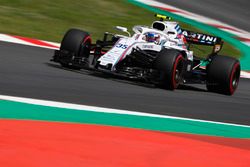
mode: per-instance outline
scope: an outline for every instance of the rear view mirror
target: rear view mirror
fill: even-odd
[[[127,28],[125,27],[119,26],[115,26],[115,29],[119,31],[127,33],[130,37],[131,36],[130,33],[129,33]]]
[[[127,28],[125,27],[120,26],[116,26],[115,29],[123,32],[127,32]]]

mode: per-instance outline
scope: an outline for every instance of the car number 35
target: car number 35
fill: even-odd
[[[118,48],[124,49],[128,48],[128,45],[125,45],[120,43],[115,46]]]

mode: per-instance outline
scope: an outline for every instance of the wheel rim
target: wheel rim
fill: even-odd
[[[83,40],[83,41],[81,45],[80,54],[78,54],[84,57],[88,57],[88,56],[90,52],[91,40],[90,36],[89,36],[87,37]]]
[[[175,80],[177,84],[179,82],[181,77],[180,76],[180,69],[176,69],[175,72]]]
[[[84,45],[83,50],[83,54],[84,56],[89,54],[90,52],[90,41],[88,41],[83,44]]]
[[[238,84],[238,82],[236,78],[236,75],[233,76],[235,76],[232,83],[233,88],[236,88]]]
[[[177,88],[180,82],[182,77],[183,65],[183,56],[181,55],[179,55],[176,60],[175,65],[174,63],[173,73],[172,84],[174,89]]]
[[[230,92],[232,95],[238,86],[240,74],[240,67],[239,63],[236,63],[233,68],[230,79]]]

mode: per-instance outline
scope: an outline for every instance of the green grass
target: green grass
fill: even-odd
[[[82,29],[91,33],[94,40],[102,38],[104,31],[112,32],[116,31],[112,28],[117,25],[128,27],[130,29],[135,25],[150,25],[154,19],[152,12],[140,8],[129,3],[125,0],[73,0],[75,1],[67,0],[0,0],[0,32],[9,34],[18,35],[52,41],[60,42],[63,35],[68,29],[73,27]],[[229,56],[239,57],[240,53],[238,50],[226,43],[223,50],[222,54],[231,55]],[[182,23],[184,28],[200,31],[188,25]],[[195,53],[203,55],[203,51],[194,49]],[[208,52],[206,48],[204,52]]]

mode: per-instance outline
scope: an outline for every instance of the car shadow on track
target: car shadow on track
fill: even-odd
[[[85,69],[77,70],[66,68],[65,68],[58,64],[49,63],[45,63],[46,65],[51,67],[56,68],[81,74],[106,79],[111,80],[117,82],[133,85],[140,86],[148,88],[161,89],[165,89],[161,87],[151,83],[147,83],[133,79],[130,79],[114,75],[100,72],[98,71]],[[208,90],[204,89],[189,85],[179,85],[178,89],[181,90],[189,91],[204,92],[208,92],[206,91]]]
[[[196,86],[186,85],[179,85],[178,89],[183,90],[187,90],[201,92],[207,92],[207,90],[202,88],[194,87]]]

